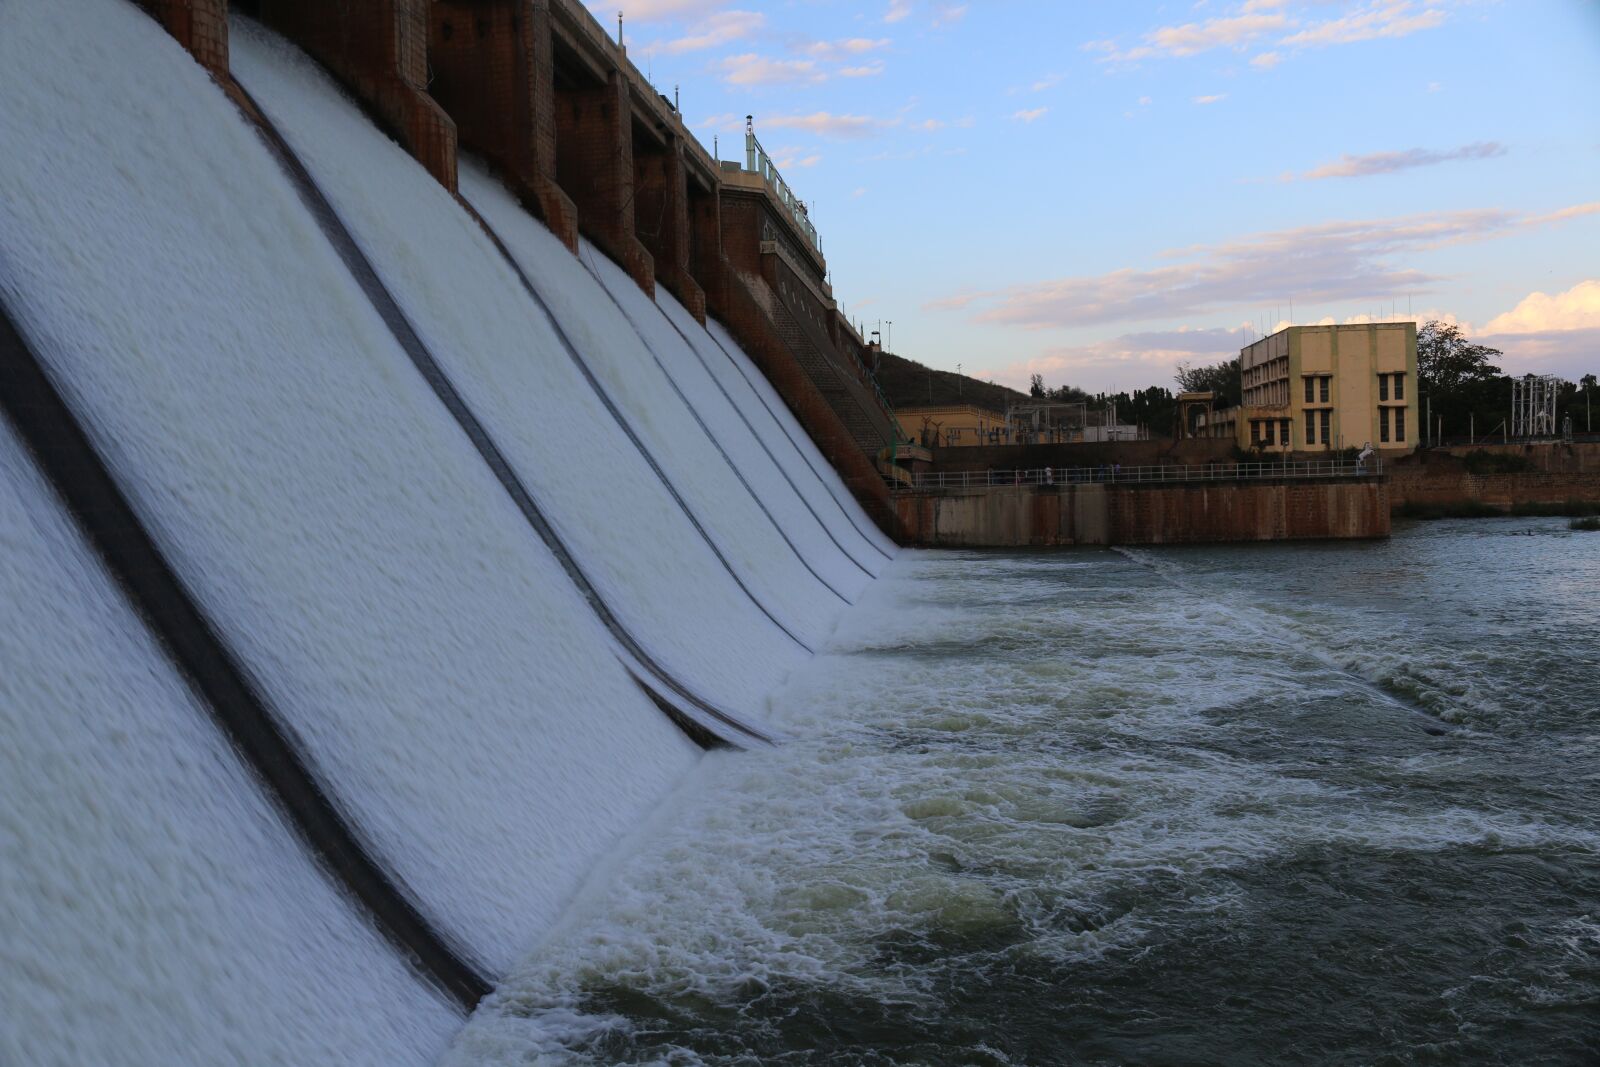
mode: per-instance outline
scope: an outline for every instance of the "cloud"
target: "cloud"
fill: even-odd
[[[613,25],[618,9],[623,12],[626,24],[637,21],[651,21],[698,16],[724,7],[727,0],[617,0],[591,0],[587,6],[592,10],[603,25]]]
[[[1160,27],[1144,35],[1144,44],[1126,50],[1120,49],[1114,41],[1106,40],[1089,41],[1082,46],[1083,50],[1102,53],[1102,62],[1132,62],[1153,57],[1188,57],[1220,47],[1241,47],[1273,32],[1287,29],[1291,24],[1287,16],[1280,13],[1258,13],[1252,9],[1236,15],[1173,26]]]
[[[676,54],[717,47],[752,35],[764,26],[765,17],[762,13],[737,10],[715,13],[697,25],[685,36],[649,46],[648,50]]]
[[[882,21],[886,23],[894,23],[902,20],[911,14],[912,6],[911,0],[890,0],[888,11],[884,15]]]
[[[1194,97],[1192,102],[1202,106],[1214,104],[1227,98],[1227,93],[1209,95]]]
[[[1410,0],[1376,0],[1364,9],[1342,17],[1325,21],[1282,39],[1279,43],[1288,48],[1312,48],[1355,43],[1380,38],[1397,38],[1442,25],[1447,16],[1443,9],[1430,3],[1420,8]]]
[[[964,18],[970,8],[967,4],[943,4],[937,10],[933,23],[936,28],[954,24]]]
[[[1526,334],[1561,331],[1600,329],[1600,280],[1584,280],[1566,291],[1551,296],[1541,292],[1532,292],[1511,310],[1493,318],[1484,327],[1485,332],[1495,334]]]
[[[1271,38],[1275,47],[1291,51],[1355,43],[1380,38],[1397,38],[1442,25],[1447,16],[1440,0],[1369,0],[1343,16],[1307,23],[1284,10],[1292,6],[1284,0],[1249,0],[1230,14],[1202,21],[1159,27],[1143,35],[1140,45],[1124,49],[1112,40],[1094,40],[1081,45],[1082,50],[1100,53],[1100,62],[1129,63],[1152,58],[1186,58],[1221,48],[1241,50]],[[1267,70],[1283,60],[1283,53],[1271,49],[1256,56],[1251,63]]]
[[[883,129],[900,124],[900,119],[886,120],[862,115],[836,114],[825,111],[820,111],[805,115],[776,116],[764,118],[760,125],[764,128],[787,128],[804,130],[820,136],[836,139],[857,139],[869,136]]]
[[[1416,148],[1402,151],[1340,156],[1338,161],[1323,164],[1298,176],[1302,179],[1309,180],[1373,176],[1461,160],[1477,160],[1494,158],[1506,155],[1506,147],[1498,142],[1480,142],[1445,151]]]
[[[1041,374],[1048,384],[1070,384],[1093,391],[1122,389],[1135,380],[1140,386],[1154,384],[1172,386],[1172,376],[1179,363],[1206,365],[1236,355],[1249,339],[1244,326],[1233,328],[1192,328],[1131,333],[1080,345],[1052,347],[1033,357],[1003,365],[977,370],[972,373],[1025,390],[1033,374]]]
[[[1424,293],[1439,277],[1392,263],[1397,258],[1464,242],[1482,240],[1600,212],[1600,203],[1590,203],[1541,216],[1494,209],[1427,213],[1396,218],[1334,222],[1254,234],[1221,243],[1197,245],[1161,253],[1164,264],[1142,269],[1126,268],[1095,276],[1078,276],[1018,285],[989,292],[964,291],[930,306],[946,309],[967,307],[982,321],[1034,328],[1065,328],[1113,322],[1181,318],[1233,307],[1282,301],[1289,294],[1304,305],[1364,300],[1399,292]]]
[[[813,60],[791,60],[775,59],[751,53],[726,57],[718,64],[728,84],[748,86],[808,84],[824,81],[827,76]]]
[[[781,170],[789,170],[813,167],[821,161],[822,157],[820,153],[811,152],[795,146],[784,146],[771,153],[772,162]]]
[[[843,62],[889,46],[891,42],[889,38],[874,38],[854,37],[828,41],[824,40],[812,41],[800,47],[798,51],[815,59],[833,62]]]
[[[848,66],[839,68],[837,72],[839,76],[850,78],[870,77],[882,74],[886,68],[882,61],[875,61],[871,64],[856,66]]]
[[[1020,110],[1015,112],[1012,117],[1014,120],[1030,124],[1043,116],[1049,111],[1048,107],[1042,106],[1037,108]]]

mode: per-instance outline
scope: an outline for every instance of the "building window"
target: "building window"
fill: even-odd
[[[1331,409],[1324,409],[1320,411],[1320,428],[1321,444],[1326,445],[1331,443],[1330,427],[1331,425]]]
[[[1316,442],[1316,411],[1307,411],[1305,415],[1305,443],[1313,446]]]
[[[1404,373],[1396,373],[1394,376],[1393,395],[1395,400],[1400,401],[1405,399],[1404,392]]]
[[[1330,377],[1324,376],[1320,378],[1320,402],[1327,403],[1330,401]]]
[[[1261,442],[1261,423],[1257,420],[1251,420],[1251,440],[1253,445],[1259,445]]]
[[[1304,380],[1304,401],[1308,404],[1314,402],[1314,393],[1315,379],[1307,376]]]
[[[1263,443],[1269,447],[1275,445],[1275,439],[1274,435],[1275,423],[1273,420],[1264,420],[1263,431]]]
[[[1390,436],[1389,409],[1385,408],[1379,408],[1378,414],[1380,442],[1389,442]]]
[[[1379,397],[1380,402],[1389,400],[1389,377],[1386,373],[1378,375]]]
[[[1394,440],[1399,442],[1405,441],[1405,408],[1398,408],[1393,410],[1394,422]]]
[[[1286,448],[1290,447],[1292,443],[1291,438],[1291,425],[1290,420],[1285,419],[1279,421],[1279,442]]]

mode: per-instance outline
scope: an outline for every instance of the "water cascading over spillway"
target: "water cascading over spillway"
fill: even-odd
[[[268,142],[176,44],[125,0],[0,7],[0,143],[28,148],[0,154],[0,303],[181,588],[245,674],[355,839],[460,960],[493,980],[540,939],[602,856],[693,768],[699,750],[658,704],[728,710],[759,732],[767,695],[808,656],[894,553],[731,338],[670,303],[619,290],[608,261],[575,258],[485,173],[468,166],[462,189],[482,221],[433,182],[297,51],[243,20],[233,23],[233,65],[443,381],[430,381]],[[105,1063],[106,1019],[145,1033],[130,1062],[427,1062],[460,1017],[384,940],[273,811],[284,799],[239,759],[75,528],[10,430],[0,440],[6,499],[0,628],[8,756],[3,907],[17,917],[0,986],[15,1012],[0,1033],[0,1060]]]

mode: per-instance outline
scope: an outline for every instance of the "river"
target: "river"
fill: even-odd
[[[715,755],[600,872],[557,929],[476,1014],[447,1059],[459,1065],[541,1062],[610,1064],[1593,1063],[1600,1060],[1600,540],[1554,518],[1400,523],[1388,542],[994,553],[906,552],[767,710],[786,738],[772,751]]]

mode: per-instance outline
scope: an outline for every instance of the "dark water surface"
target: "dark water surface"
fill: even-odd
[[[1506,519],[1403,525],[1389,542],[1018,554],[907,553],[770,710],[790,738],[778,751],[715,757],[596,882],[564,927],[476,1016],[450,1057],[456,1063],[870,1064],[1600,1063],[1600,534],[1568,532],[1564,519]]]

